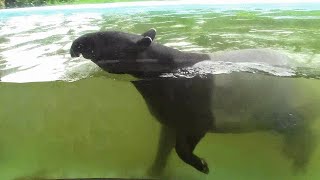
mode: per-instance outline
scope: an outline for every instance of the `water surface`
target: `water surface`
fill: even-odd
[[[135,33],[142,33],[154,26],[157,30],[157,42],[182,50],[208,53],[223,50],[229,50],[249,48],[270,48],[286,54],[292,58],[292,62],[298,75],[318,77],[320,64],[319,49],[319,42],[318,44],[320,20],[319,4],[310,3],[302,4],[270,4],[218,5],[212,4],[188,5],[173,5],[169,6],[163,5],[155,6],[147,3],[141,8],[134,6],[107,7],[93,6],[87,8],[80,6],[81,8],[67,6],[48,8],[40,8],[13,10],[0,10],[0,55],[1,65],[0,63],[2,81],[15,82],[28,82],[61,80],[72,81],[99,74],[99,69],[86,59],[71,59],[68,53],[72,40],[83,34],[100,30],[118,30]],[[271,71],[270,68],[264,71]]]

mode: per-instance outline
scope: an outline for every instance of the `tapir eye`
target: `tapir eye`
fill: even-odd
[[[81,49],[85,46],[83,44],[79,44],[77,47],[79,49]]]

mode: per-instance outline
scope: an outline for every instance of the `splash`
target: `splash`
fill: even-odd
[[[191,67],[179,69],[176,71],[172,73],[167,73],[162,75],[162,77],[187,78],[191,78],[197,76],[215,75],[220,74],[229,74],[233,72],[240,72],[257,73],[261,73],[271,75],[284,77],[288,77],[295,76],[296,72],[292,69],[284,67],[282,67],[272,66],[267,64],[261,63],[239,62],[234,62],[214,61],[216,62],[210,61],[204,61],[199,63],[198,63]]]

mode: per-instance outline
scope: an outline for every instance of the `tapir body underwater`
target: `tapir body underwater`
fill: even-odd
[[[179,68],[189,67],[206,60],[233,62],[251,62],[264,63],[274,66],[286,66],[290,59],[286,56],[268,49],[247,49],[207,54],[184,52],[153,42],[156,32],[153,28],[141,35],[112,31],[99,32],[86,34],[76,39],[71,46],[70,53],[72,57],[79,57],[81,53],[84,58],[89,59],[107,72],[119,74],[125,73],[130,74],[142,80],[132,81],[133,84],[143,97],[152,115],[163,124],[159,144],[159,149],[153,166],[151,170],[157,172],[161,172],[166,163],[167,158],[173,146],[179,157],[185,162],[203,173],[209,173],[207,162],[193,153],[197,145],[207,132],[226,133],[235,133],[262,130],[275,130],[283,134],[289,139],[289,132],[296,131],[306,135],[308,128],[294,108],[290,106],[294,88],[290,80],[283,81],[278,78],[259,74],[237,73],[222,75],[208,75],[204,77],[196,76],[192,78],[158,78],[161,74],[174,71]],[[294,163],[298,166],[303,166],[308,159],[309,155],[298,155],[292,157],[292,152],[289,156],[294,159]],[[287,140],[287,147],[293,151],[299,151],[291,147],[298,147],[293,145],[291,140]]]

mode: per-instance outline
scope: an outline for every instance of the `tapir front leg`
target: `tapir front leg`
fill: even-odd
[[[157,175],[155,176],[161,175],[165,167],[169,156],[171,151],[174,147],[175,143],[175,131],[165,126],[162,126],[161,129],[158,147],[157,154],[152,166],[148,171],[148,174],[153,175]]]
[[[206,174],[210,173],[209,172],[209,169],[207,164],[204,159],[199,158],[199,157],[192,153],[198,143],[202,138],[205,134],[206,133],[198,134],[189,134],[178,132],[177,131],[176,140],[176,144],[175,148],[178,155],[184,162],[192,166],[196,169]]]

